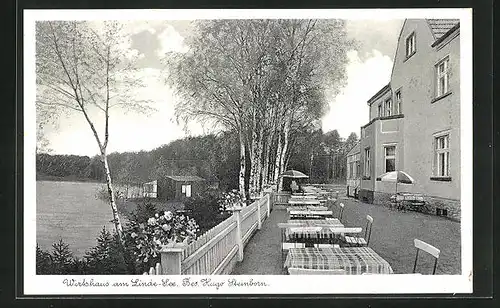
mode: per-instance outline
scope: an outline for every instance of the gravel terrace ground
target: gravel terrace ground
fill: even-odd
[[[411,273],[416,253],[412,239],[418,238],[440,249],[441,252],[436,274],[461,274],[461,256],[460,223],[442,217],[432,216],[410,211],[406,212],[401,212],[377,205],[363,203],[353,199],[340,200],[345,204],[345,208],[342,221],[347,227],[358,226],[365,228],[366,222],[366,215],[370,215],[374,218],[373,229],[369,246],[390,263],[395,273]],[[244,253],[244,260],[236,266],[232,274],[255,275],[276,275],[283,274],[280,245],[280,233],[277,223],[284,222],[288,219],[286,210],[273,210],[270,217],[264,222],[261,230],[256,233],[245,248]],[[433,258],[424,254],[420,254],[416,271],[427,274],[432,272]],[[333,209],[335,215],[338,209]]]

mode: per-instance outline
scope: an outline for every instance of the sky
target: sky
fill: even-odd
[[[147,115],[132,113],[123,113],[119,109],[110,114],[110,139],[107,152],[148,151],[185,136],[202,134],[208,132],[199,125],[189,127],[187,131],[175,122],[173,90],[164,84],[161,60],[163,54],[170,51],[186,51],[184,40],[193,30],[189,21],[153,20],[151,21],[129,21],[124,23],[124,31],[129,39],[126,47],[139,55],[139,72],[148,86],[137,94],[142,98],[151,100],[155,111]],[[360,127],[368,122],[368,111],[367,100],[389,81],[398,37],[403,22],[400,18],[392,20],[347,20],[347,32],[349,37],[356,39],[359,43],[357,50],[348,50],[347,79],[346,84],[336,96],[328,95],[329,111],[322,119],[322,127],[324,132],[337,129],[341,137],[347,138],[351,132],[355,132],[359,138]],[[98,154],[98,147],[90,129],[81,114],[66,114],[60,116],[56,123],[46,128],[46,134],[52,154],[71,154],[92,156]],[[103,127],[103,122],[97,121],[96,127]]]

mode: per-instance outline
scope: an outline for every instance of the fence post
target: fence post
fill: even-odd
[[[263,199],[260,199],[256,202],[257,206],[257,211],[258,219],[257,217],[258,225],[257,229],[260,230],[262,226],[261,217],[261,200]]]
[[[239,262],[243,261],[243,245],[241,227],[241,213],[242,207],[240,206],[235,206],[230,209],[235,217],[237,223],[236,242],[238,246],[238,260]]]
[[[268,192],[266,196],[267,200],[266,202],[267,206],[267,217],[271,216],[270,215],[271,199],[271,192]]]
[[[161,251],[161,269],[162,275],[181,275],[182,271],[181,266],[182,257],[182,253],[186,245],[182,243],[170,243],[165,245]]]

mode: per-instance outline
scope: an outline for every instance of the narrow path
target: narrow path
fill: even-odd
[[[281,247],[281,236],[280,229],[276,226],[280,222],[286,222],[287,218],[287,214],[286,210],[282,210],[274,209],[268,218],[263,222],[262,229],[257,231],[250,240],[244,250],[244,258],[243,262],[237,264],[232,273],[234,275],[280,275],[284,273],[282,266]]]

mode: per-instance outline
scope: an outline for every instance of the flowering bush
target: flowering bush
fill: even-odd
[[[218,201],[219,207],[221,214],[229,211],[229,209],[235,206],[239,206],[243,207],[247,205],[237,190],[233,190],[227,193],[222,193]]]
[[[219,200],[221,199],[221,192],[216,189],[209,189],[193,196],[184,201],[184,210],[188,211],[190,216],[197,222],[200,228],[198,235],[202,234],[215,226],[229,217],[232,213],[225,211],[221,212],[219,204]]]
[[[135,246],[134,251],[137,261],[148,263],[159,258],[160,252],[162,246],[171,243],[179,242],[189,243],[196,238],[199,228],[195,220],[184,215],[174,214],[168,210],[160,214],[156,213],[154,217],[149,218],[146,223],[142,223],[132,222],[129,235]]]

